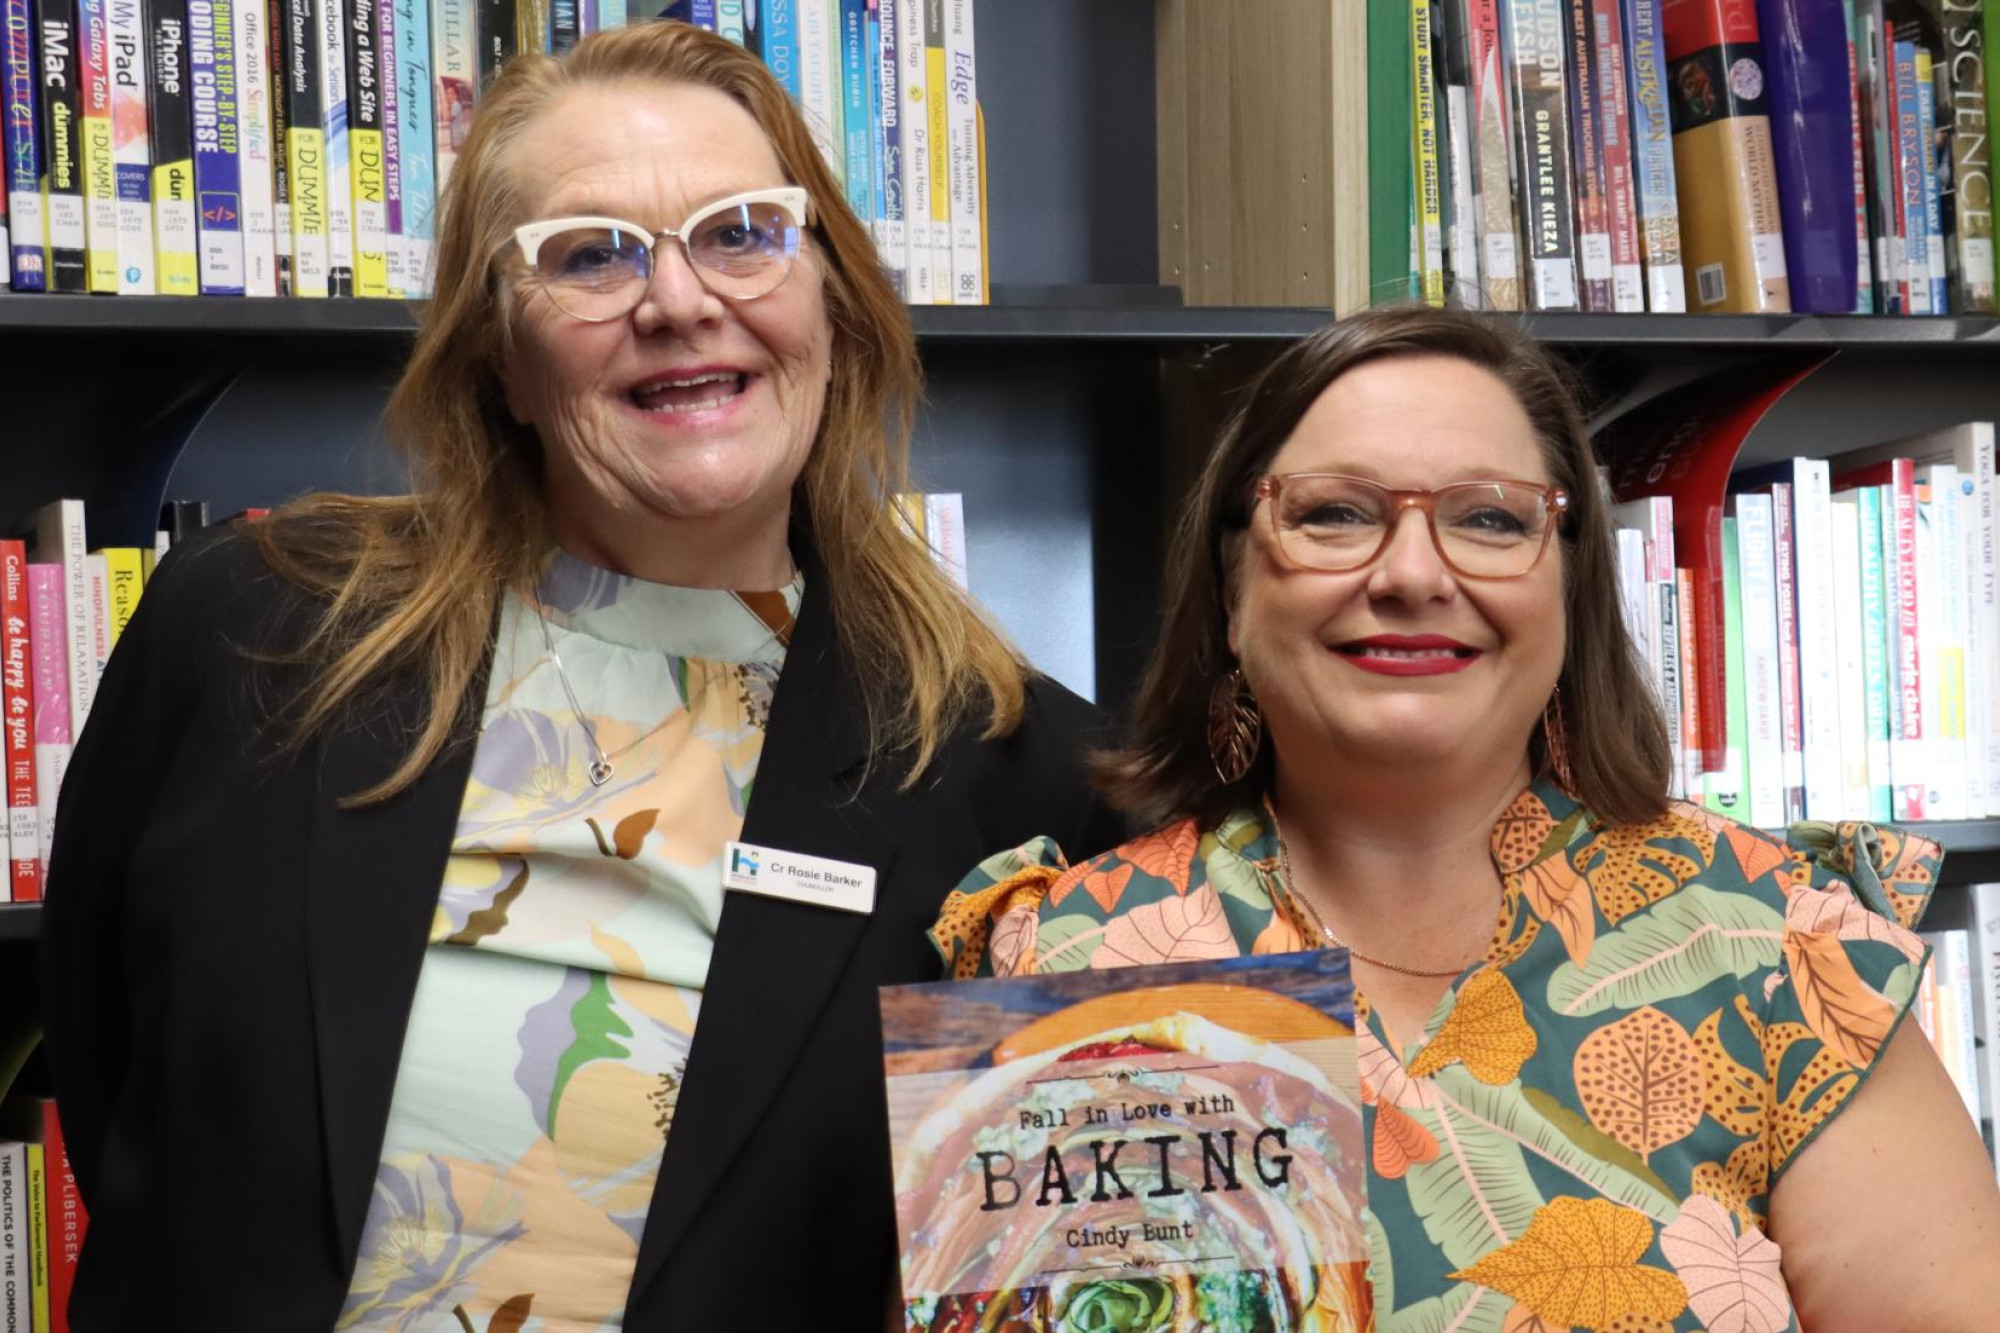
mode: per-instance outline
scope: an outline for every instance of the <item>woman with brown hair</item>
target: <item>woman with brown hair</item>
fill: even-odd
[[[61,797],[43,947],[49,1058],[75,1171],[92,1219],[69,1315],[73,1329],[813,1328],[886,1309],[895,1256],[875,987],[937,975],[924,935],[945,884],[983,851],[1061,822],[1086,846],[1115,840],[1075,758],[1096,714],[1023,664],[893,519],[919,383],[910,323],[796,110],[761,63],[734,44],[677,23],[649,23],[590,37],[564,58],[518,58],[487,91],[445,191],[432,302],[387,420],[412,462],[415,494],[391,500],[315,495],[165,561],[111,664]]]
[[[1926,951],[1911,931],[1940,863],[1934,844],[1886,830],[1802,825],[1790,843],[1667,797],[1668,736],[1618,616],[1612,538],[1586,431],[1558,370],[1531,340],[1503,324],[1455,312],[1395,309],[1360,315],[1302,340],[1259,377],[1200,478],[1178,536],[1163,633],[1125,745],[1102,761],[1103,789],[1156,831],[1073,867],[1047,839],[990,859],[951,899],[932,935],[957,975],[1032,973],[1346,946],[1355,975],[1378,1328],[1964,1330],[1987,1327],[2000,1294],[2000,1199],[1977,1132],[1921,1033],[1904,1023]]]

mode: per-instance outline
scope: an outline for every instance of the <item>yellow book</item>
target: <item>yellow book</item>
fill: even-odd
[[[951,285],[951,218],[949,152],[949,75],[945,42],[944,0],[920,0],[924,7],[924,26],[927,90],[925,103],[930,151],[929,192],[934,297],[938,304],[954,303]]]
[[[31,1326],[35,1333],[49,1333],[51,1326],[49,1275],[49,1239],[44,1149],[41,1143],[27,1143],[26,1189],[28,1226],[29,1280]]]
[[[156,164],[152,169],[154,222],[158,290],[161,295],[191,296],[199,294],[198,259],[196,249],[197,225],[195,215],[196,199],[192,158]]]
[[[149,582],[157,566],[160,552],[155,548],[140,548],[142,581]]]
[[[293,295],[320,298],[328,297],[329,251],[323,130],[316,124],[303,126],[295,121],[287,126],[285,151],[287,155],[293,251]]]
[[[81,119],[88,279],[90,292],[116,294],[119,289],[120,265],[114,139],[107,97],[103,115],[87,109]],[[86,87],[86,105],[90,95]]]
[[[352,184],[356,223],[356,295],[363,297],[388,297],[386,237],[386,200],[382,132],[378,129],[349,128],[349,144]]]
[[[141,549],[129,547],[107,547],[100,550],[106,562],[108,590],[107,602],[110,614],[110,638],[114,646],[137,608],[145,577]]]
[[[1428,305],[1441,308],[1447,299],[1443,251],[1443,211],[1436,81],[1432,58],[1431,7],[1429,0],[1412,0],[1411,25],[1419,230],[1417,259],[1423,300]]]

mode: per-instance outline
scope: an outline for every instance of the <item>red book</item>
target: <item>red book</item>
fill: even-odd
[[[41,899],[40,838],[35,762],[27,568],[24,542],[0,540],[0,737],[0,763],[4,763],[7,828],[6,836],[11,900],[18,903]]]
[[[69,1161],[55,1101],[48,1100],[41,1103],[47,1203],[48,1263],[50,1286],[51,1333],[69,1333],[67,1310],[87,1226],[87,1218]]]
[[[1611,252],[1614,309],[1619,312],[1642,312],[1646,307],[1639,229],[1638,191],[1634,163],[1629,85],[1619,0],[1592,0],[1595,92],[1598,101],[1599,137],[1603,152],[1605,197]]]

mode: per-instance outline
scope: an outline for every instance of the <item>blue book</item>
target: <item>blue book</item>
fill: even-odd
[[[759,8],[760,49],[763,60],[795,103],[801,99],[801,91],[796,0],[765,0]]]
[[[1915,44],[1898,40],[1894,45],[1894,70],[1897,142],[1901,204],[1899,218],[1903,244],[1906,309],[1913,314],[1933,313],[1936,309],[1930,302],[1928,227],[1925,208],[1924,163],[1928,158],[1921,137]]]
[[[241,171],[239,154],[233,0],[189,0],[189,54],[197,214],[200,290],[203,295],[244,295],[245,265],[241,229]]]
[[[1854,111],[1850,94],[1846,22],[1842,6],[1817,0],[1757,0],[1758,22],[1763,39],[1772,139],[1792,310],[1803,313],[1851,313],[1856,301],[1858,252],[1855,235]]]
[[[30,0],[6,0],[0,11],[4,19],[4,43],[0,43],[0,99],[4,99],[4,131],[0,131],[0,149],[4,149],[6,169],[0,188],[5,194],[6,209],[0,210],[0,223],[11,222],[9,266],[14,290],[39,293],[47,289],[46,256],[44,252],[36,87],[35,48]],[[0,236],[9,235],[7,225],[0,225]]]
[[[1942,145],[1936,130],[1935,72],[1931,52],[1919,44],[1915,58],[1919,153],[1923,185],[1926,248],[1932,313],[1942,315],[1949,312],[1942,220],[1941,175],[1950,172],[1950,135],[1944,135]]]
[[[402,226],[406,292],[413,299],[430,293],[430,257],[436,184],[434,160],[435,134],[433,117],[429,0],[393,0],[396,16],[395,26]]]
[[[865,224],[873,217],[871,166],[873,161],[874,116],[869,94],[871,71],[867,40],[867,0],[840,0],[839,50],[841,78],[840,87],[844,135],[845,185],[849,205]]]
[[[879,115],[877,127],[880,143],[878,186],[882,202],[882,222],[879,242],[884,263],[899,296],[907,300],[908,270],[906,207],[903,191],[902,147],[902,100],[898,10],[902,5],[919,0],[878,0],[877,16],[880,35],[877,82]]]
[[[660,17],[681,21],[710,32],[718,32],[717,0],[674,0]]]
[[[1869,781],[1869,818],[1885,822],[1892,818],[1892,788],[1890,782],[1891,703],[1889,589],[1884,543],[1885,486],[1867,485],[1853,490],[1859,506],[1860,528],[1863,670],[1865,689],[1865,727]]]
[[[1686,302],[1671,122],[1665,83],[1667,66],[1659,0],[1622,0],[1631,108],[1630,139],[1640,215],[1640,242],[1646,277],[1648,311],[1659,313],[1685,313]]]

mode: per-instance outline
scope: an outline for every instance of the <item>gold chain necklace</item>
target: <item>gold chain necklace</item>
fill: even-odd
[[[1273,805],[1267,795],[1264,804],[1277,840],[1281,875],[1287,894],[1308,917],[1328,945],[1346,949],[1353,958],[1401,975],[1422,979],[1446,979],[1458,977],[1474,959],[1447,970],[1431,970],[1410,967],[1369,956],[1342,940],[1324,922],[1299,891],[1292,867],[1288,846]]]

